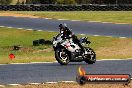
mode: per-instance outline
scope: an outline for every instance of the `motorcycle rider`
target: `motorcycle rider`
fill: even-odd
[[[78,39],[76,35],[73,34],[71,30],[67,27],[68,26],[64,23],[65,24],[60,24],[59,26],[60,32],[62,35],[63,40],[64,39],[68,39],[72,38],[72,39],[75,44],[79,44],[78,45],[81,49],[82,50],[82,54],[87,54],[86,50],[84,48],[81,44],[79,39]]]
[[[64,39],[68,39],[72,37],[72,33],[70,29],[69,29],[65,23],[64,24],[60,24],[59,26],[60,32],[62,35],[63,40]]]

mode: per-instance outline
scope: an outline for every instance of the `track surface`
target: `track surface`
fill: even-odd
[[[75,33],[84,34],[99,35],[110,36],[127,37],[132,37],[132,25],[128,24],[118,24],[106,23],[90,22],[73,21],[63,20],[46,19],[38,18],[28,18],[16,17],[18,18],[14,17],[8,17],[0,16],[0,26],[8,26],[20,28],[37,29],[52,31],[59,31],[58,29],[58,25],[61,23],[67,23],[68,26],[72,29],[73,29],[74,34]]]
[[[97,61],[96,64],[90,65],[86,64],[85,62],[75,63],[70,63],[69,65],[65,66],[60,66],[60,64],[56,63],[34,64],[29,64],[13,65],[0,65],[0,84],[5,84],[24,83],[29,83],[38,82],[40,83],[52,81],[75,81],[78,68],[80,65],[85,69],[88,74],[94,73],[95,74],[113,74],[128,74],[132,75],[132,60],[120,60],[116,61],[110,60],[108,61]]]

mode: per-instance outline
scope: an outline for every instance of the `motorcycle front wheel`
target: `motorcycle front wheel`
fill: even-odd
[[[92,49],[88,47],[87,49],[86,47],[86,51],[90,54],[88,54],[85,60],[86,63],[91,64],[95,63],[96,61],[96,55],[93,49]]]
[[[59,48],[55,50],[55,57],[58,62],[62,65],[66,65],[70,62],[70,58],[68,53],[66,49],[64,48]]]

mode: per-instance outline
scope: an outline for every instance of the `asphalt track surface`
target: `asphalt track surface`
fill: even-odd
[[[117,61],[109,60],[103,61],[97,61],[95,64],[91,65],[84,63],[86,62],[74,63],[70,63],[69,65],[65,66],[61,66],[60,64],[56,63],[48,63],[30,64],[18,64],[4,65],[0,65],[0,84],[12,84],[17,83],[17,84],[34,83],[42,83],[46,82],[67,81],[76,81],[76,76],[78,71],[78,67],[81,66],[85,69],[87,74],[128,74],[132,75],[132,60],[115,60]]]
[[[61,23],[66,23],[72,30],[73,28],[73,32],[78,34],[82,34],[99,35],[108,36],[125,37],[132,37],[132,25],[128,24],[117,24],[107,23],[91,22],[76,21],[64,20],[47,19],[41,18],[34,18],[18,17],[8,17],[0,16],[0,26],[5,26],[21,28],[31,29],[42,30],[55,31],[59,31],[58,29],[58,25]]]

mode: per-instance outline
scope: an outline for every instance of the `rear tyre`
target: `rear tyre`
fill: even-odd
[[[55,57],[58,62],[62,65],[66,65],[70,62],[70,58],[68,53],[66,49],[64,48],[59,48],[55,50]]]
[[[93,49],[89,48],[86,48],[87,52],[89,53],[86,57],[85,62],[89,64],[92,64],[96,62],[96,55]]]

